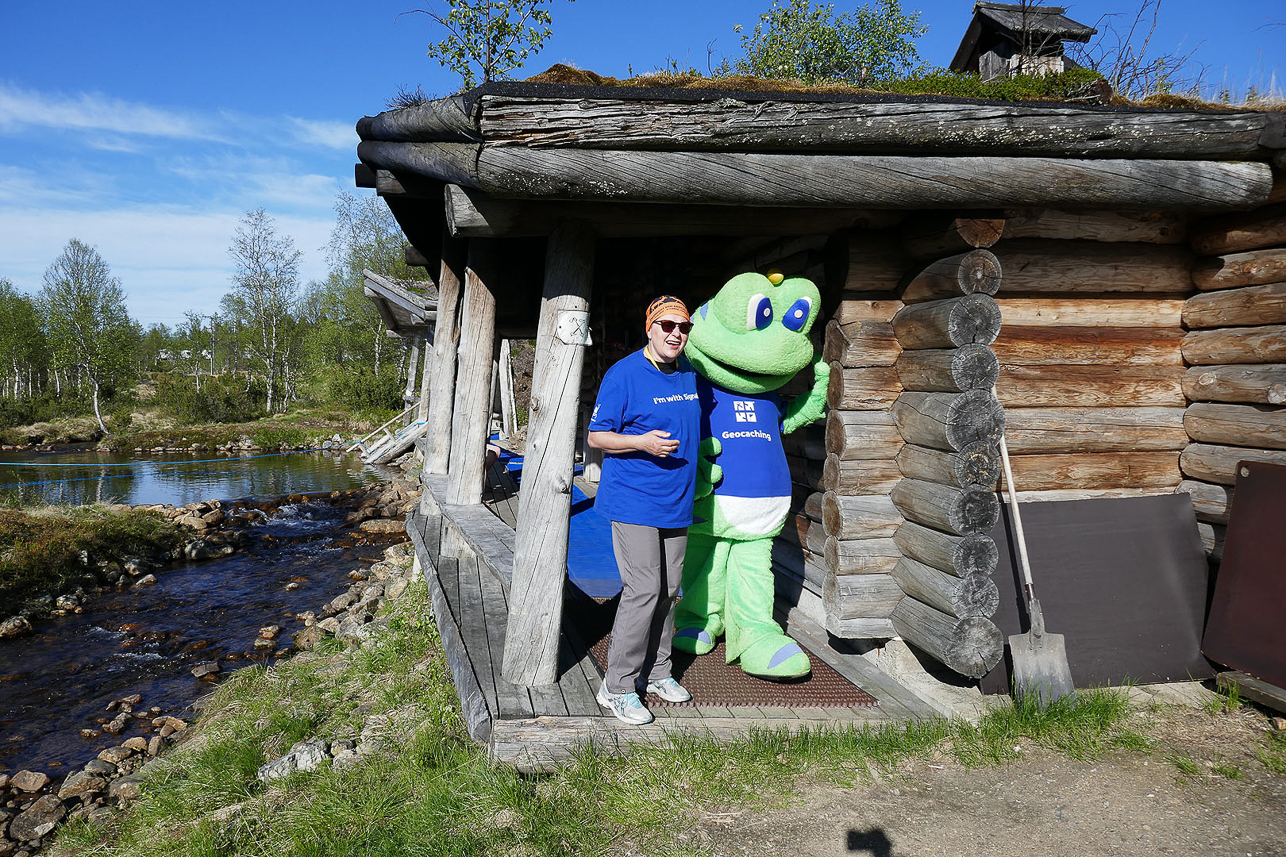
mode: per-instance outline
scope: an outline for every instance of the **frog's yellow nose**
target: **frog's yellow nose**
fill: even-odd
[[[769,271],[766,276],[769,281],[775,286],[779,286],[783,282],[785,278],[783,273],[775,269]]]

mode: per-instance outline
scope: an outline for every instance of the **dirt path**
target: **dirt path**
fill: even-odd
[[[1151,753],[1118,751],[1096,761],[1075,761],[1023,742],[1019,761],[997,767],[966,769],[947,757],[912,761],[896,772],[856,781],[852,788],[815,784],[802,787],[791,807],[757,813],[734,812],[707,816],[695,836],[719,855],[870,855],[876,857],[1011,855],[1140,855],[1173,854],[1286,855],[1286,778],[1271,773],[1255,753],[1265,746],[1265,717],[1248,710],[1217,717],[1202,711],[1171,709],[1146,715],[1154,745]],[[1174,759],[1192,760],[1197,773],[1183,774]]]

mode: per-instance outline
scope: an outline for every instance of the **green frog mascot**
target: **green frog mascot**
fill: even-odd
[[[702,437],[695,506],[682,578],[683,595],[676,609],[674,647],[698,655],[711,652],[719,635],[726,635],[726,658],[752,676],[781,681],[805,677],[812,669],[807,655],[773,620],[774,582],[771,566],[771,543],[787,519],[791,498],[791,480],[780,438],[818,419],[823,413],[830,368],[814,351],[809,333],[820,311],[820,292],[810,280],[747,272],[732,279],[692,316],[693,328],[684,354],[698,372],[698,392],[702,407]],[[786,403],[775,392],[811,363],[814,379],[810,393]]]

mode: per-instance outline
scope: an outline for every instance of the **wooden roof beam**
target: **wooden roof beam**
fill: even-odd
[[[1161,160],[1077,159],[1042,157],[914,157],[891,155],[822,155],[574,150],[538,150],[442,143],[364,143],[358,147],[362,162],[481,190],[497,198],[797,207],[893,209],[1047,207],[1102,207],[1210,210],[1249,208],[1265,203],[1273,186],[1272,168],[1263,163]]]
[[[1286,148],[1281,136],[1282,113],[1265,111],[1182,111],[1026,103],[961,102],[922,96],[893,102],[887,99],[803,102],[780,99],[757,104],[727,98],[694,103],[655,100],[643,106],[631,99],[560,99],[489,95],[482,99],[481,129],[487,144],[533,147],[670,150],[969,155],[1045,155],[1071,157],[1151,157],[1169,159],[1264,159],[1267,149]]]
[[[778,208],[710,205],[635,205],[617,202],[586,202],[497,199],[477,190],[448,184],[445,195],[445,213],[450,235],[457,237],[548,237],[560,221],[576,219],[594,223],[597,235],[608,238],[627,238],[696,235],[758,236],[825,235],[848,228],[884,228],[899,223],[904,215],[895,211],[839,208]]]

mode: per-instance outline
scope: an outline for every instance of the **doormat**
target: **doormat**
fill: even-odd
[[[804,681],[781,683],[750,677],[738,666],[725,663],[726,648],[722,639],[711,653],[701,656],[675,651],[672,657],[672,675],[694,695],[691,701],[683,703],[668,703],[651,694],[646,699],[646,704],[652,707],[746,706],[817,707],[873,707],[879,704],[874,697],[852,684],[832,668],[810,653],[812,672]],[[611,626],[619,598],[607,600],[577,599],[575,604],[568,603],[567,619],[581,635],[599,669],[605,673]]]

